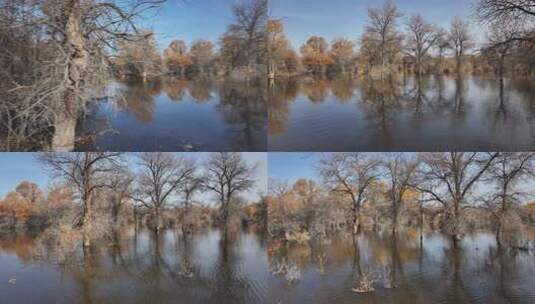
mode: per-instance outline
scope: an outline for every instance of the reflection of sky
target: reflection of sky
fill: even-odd
[[[295,49],[303,44],[310,35],[320,35],[330,41],[337,37],[345,37],[356,41],[367,23],[367,7],[382,5],[382,1],[372,0],[269,0],[270,16],[281,19],[285,22],[287,33]],[[232,12],[232,5],[246,0],[167,0],[160,8],[146,13],[142,22],[143,27],[154,30],[161,49],[165,48],[173,39],[180,39],[185,41],[190,45],[193,40],[201,38],[209,40],[216,44],[233,19]],[[401,29],[407,17],[414,13],[418,12],[431,22],[444,27],[448,26],[452,18],[457,15],[464,17],[470,16],[471,0],[396,0],[395,2],[404,14],[399,25]]]
[[[15,189],[19,183],[26,180],[36,182],[43,190],[54,184],[54,181],[47,172],[42,164],[37,161],[38,153],[0,153],[0,200],[9,192]],[[243,195],[246,199],[255,201],[259,199],[259,193],[266,194],[267,184],[266,171],[267,173],[266,153],[243,153],[244,159],[251,164],[257,164],[257,182],[254,189]],[[208,153],[176,153],[196,160],[200,166],[203,161],[208,155]],[[215,197],[208,192],[204,192],[195,199],[205,203],[215,202]],[[130,153],[127,159],[132,164],[132,168],[136,167],[136,161]]]

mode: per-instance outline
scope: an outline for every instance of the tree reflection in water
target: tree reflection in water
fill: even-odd
[[[333,235],[326,239],[309,241],[301,244],[270,240],[264,248],[262,236],[246,232],[234,232],[226,240],[215,230],[185,235],[179,230],[168,230],[158,235],[148,231],[119,230],[108,242],[97,243],[83,252],[82,247],[50,242],[48,238],[25,236],[3,236],[0,240],[0,276],[17,278],[16,286],[0,285],[0,300],[16,303],[25,300],[42,303],[144,303],[148,301],[160,303],[175,303],[177,299],[189,303],[262,303],[276,301],[287,303],[331,303],[334,298],[339,303],[532,303],[535,299],[534,282],[535,261],[529,252],[507,250],[497,247],[491,234],[468,234],[456,248],[451,243],[450,238],[436,233],[426,233],[421,241],[417,231],[406,231],[394,236],[389,233],[363,233],[355,238],[350,234]]]
[[[274,242],[270,247],[269,261],[272,271],[279,268],[275,266],[281,263],[296,265],[303,275],[298,282],[288,282],[284,276],[274,273],[276,280],[271,289],[275,300],[285,302],[329,303],[334,297],[338,303],[508,303],[513,299],[519,303],[531,303],[535,298],[535,292],[531,286],[535,282],[530,273],[535,269],[535,264],[529,253],[505,251],[494,244],[492,234],[471,234],[456,248],[450,244],[451,240],[439,234],[428,233],[421,242],[418,231],[407,231],[398,235],[375,233],[368,233],[355,237],[348,235],[333,236],[332,241],[327,247],[317,246],[313,241],[309,244],[293,244]],[[311,258],[323,255],[321,259]]]
[[[187,151],[195,150],[210,151],[262,151],[266,149],[267,135],[267,109],[266,104],[267,96],[266,85],[259,82],[239,83],[203,78],[192,80],[162,78],[161,80],[145,83],[129,83],[117,84],[121,95],[114,101],[101,101],[93,103],[89,106],[87,114],[77,132],[80,137],[86,139],[77,143],[76,150],[90,150],[99,149],[113,151]]]
[[[269,90],[269,151],[289,150],[298,151],[376,151],[453,150],[461,146],[464,150],[477,149],[519,150],[535,148],[535,105],[531,102],[535,92],[520,80],[505,80],[501,86],[499,80],[473,76],[415,76],[399,77],[395,76],[382,80],[363,78],[316,79],[306,78],[278,79]]]
[[[185,235],[179,230],[169,230],[159,234],[143,230],[136,233],[132,228],[116,232],[110,239],[85,250],[74,249],[82,246],[65,247],[65,253],[62,246],[55,246],[45,236],[33,237],[23,236],[0,239],[0,265],[13,262],[5,259],[5,252],[15,252],[18,270],[9,274],[17,277],[19,283],[17,292],[9,294],[7,299],[0,295],[0,299],[17,303],[27,298],[30,286],[23,283],[31,281],[48,288],[45,295],[34,294],[34,298],[30,297],[31,302],[48,303],[176,303],[177,299],[186,303],[248,303],[265,301],[266,285],[261,281],[266,275],[242,266],[244,260],[253,260],[258,264],[266,259],[253,253],[264,252],[260,240],[261,236],[253,233],[237,232],[225,241],[217,230],[208,231]],[[44,283],[55,280],[58,275],[62,277],[58,285],[50,286]],[[5,275],[1,271],[6,267],[0,267],[0,275]],[[42,268],[55,269],[46,271]],[[265,270],[267,275],[267,264]]]

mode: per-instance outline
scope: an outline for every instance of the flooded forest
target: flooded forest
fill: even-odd
[[[249,303],[526,304],[535,302],[535,12],[535,0],[290,0],[0,0],[0,303],[86,304]]]
[[[46,150],[65,151],[369,151],[529,150],[534,148],[532,90],[535,61],[533,54],[533,14],[531,7],[499,6],[500,1],[473,1],[468,17],[457,17],[435,24],[420,12],[406,13],[392,0],[365,8],[362,28],[351,37],[339,37],[331,41],[312,33],[300,47],[286,35],[294,29],[285,24],[285,18],[269,12],[270,6],[280,5],[277,1],[251,0],[222,5],[228,14],[225,29],[211,40],[195,36],[188,43],[180,37],[168,37],[164,45],[159,33],[134,22],[172,4],[157,0],[125,1],[121,6],[78,3],[31,3],[4,0],[0,12],[0,59],[3,97],[0,103],[0,149],[8,151]],[[60,11],[77,11],[71,15],[58,15]]]
[[[38,301],[45,303],[136,303],[148,301],[170,303],[179,299],[195,303],[299,303],[303,301],[318,303],[372,303],[378,301],[389,303],[531,303],[535,298],[532,273],[535,268],[535,210],[533,200],[534,154],[497,152],[397,153],[290,153],[294,158],[307,159],[315,175],[300,178],[291,183],[272,171],[288,154],[270,155],[268,187],[261,181],[268,173],[265,166],[251,160],[251,153],[127,153],[99,152],[67,153],[47,152],[32,155],[35,165],[41,165],[52,181],[46,189],[31,181],[22,181],[0,201],[0,277],[6,281],[0,284],[0,300],[10,302]]]

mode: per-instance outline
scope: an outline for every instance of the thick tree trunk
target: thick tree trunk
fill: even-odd
[[[54,133],[52,139],[52,143],[51,148],[53,151],[64,152],[69,152],[74,150],[75,146],[75,139],[76,115],[67,112],[66,109],[60,109],[55,117],[54,129]]]
[[[55,132],[52,142],[52,149],[60,151],[71,151],[74,147],[74,141],[76,120],[80,107],[80,98],[83,88],[84,79],[89,59],[89,54],[86,48],[86,42],[81,29],[81,22],[80,5],[79,1],[71,1],[64,7],[65,17],[65,26],[64,30],[65,38],[63,44],[65,51],[68,55],[66,73],[67,79],[65,91],[63,98],[56,110],[55,124]]]

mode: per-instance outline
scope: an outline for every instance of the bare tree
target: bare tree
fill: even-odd
[[[116,68],[122,75],[141,80],[144,82],[153,77],[160,75],[162,70],[160,53],[158,53],[153,31],[147,30],[141,30],[140,32],[129,39],[119,43],[117,58],[114,61]]]
[[[119,216],[124,205],[129,199],[132,193],[133,189],[134,180],[135,180],[134,176],[128,171],[126,167],[122,167],[124,168],[119,168],[109,176],[110,190],[110,202],[112,215],[112,219],[115,226],[119,225]]]
[[[499,0],[478,0],[473,7],[473,12],[480,22],[488,25],[491,30],[491,38],[489,42],[494,42],[494,45],[502,50],[513,44],[526,43],[532,46],[535,42],[535,38],[533,30],[533,23],[535,20],[535,0],[509,0],[505,1]]]
[[[193,178],[195,167],[194,163],[190,160],[180,156],[170,153],[157,152],[155,153],[143,153],[138,157],[140,169],[136,190],[133,198],[152,212],[153,218],[153,228],[158,233],[163,227],[161,220],[161,214],[162,210],[171,200],[180,188]]]
[[[494,191],[484,200],[486,207],[492,215],[494,220],[496,230],[495,231],[497,244],[501,245],[505,239],[504,230],[511,230],[520,220],[516,212],[522,198],[527,196],[526,192],[519,190],[518,186],[520,182],[525,181],[529,178],[534,176],[535,170],[534,166],[535,154],[530,152],[514,153],[506,153],[500,153],[493,164],[485,174],[484,180],[494,185]]]
[[[419,14],[414,14],[409,20],[407,24],[408,33],[407,36],[407,42],[408,54],[415,62],[416,74],[421,75],[422,73],[422,65],[425,57],[428,53],[437,43],[440,37],[437,33],[437,30]]]
[[[448,35],[448,40],[450,45],[450,49],[454,52],[454,54],[456,61],[457,73],[462,74],[462,58],[465,54],[473,45],[471,41],[472,39],[471,35],[469,31],[469,27],[468,23],[464,22],[460,17],[455,17],[450,26],[450,29]]]
[[[443,69],[442,69],[444,61],[444,56],[447,50],[449,49],[448,34],[446,30],[442,28],[438,28],[436,33],[437,35],[437,39],[436,46],[438,53],[438,70],[439,74],[443,74]]]
[[[509,23],[491,24],[489,27],[489,31],[487,35],[487,44],[482,48],[482,53],[489,63],[495,67],[496,73],[502,82],[505,72],[505,63],[506,59],[520,43],[516,38],[523,35],[520,33],[523,32],[522,25],[517,22],[507,22]]]
[[[413,188],[416,173],[419,165],[417,160],[409,157],[406,155],[401,153],[397,153],[389,156],[388,159],[383,163],[386,170],[386,175],[389,181],[390,186],[388,191],[391,202],[392,233],[397,233],[398,219],[405,197],[409,190]]]
[[[378,168],[379,162],[365,154],[361,153],[334,153],[323,157],[319,162],[319,168],[320,174],[323,178],[326,185],[332,191],[340,193],[350,198],[352,205],[352,215],[353,233],[357,235],[360,231],[362,221],[361,216],[362,205],[368,197],[369,191],[373,182],[378,179]]]
[[[475,14],[483,21],[493,23],[510,20],[524,20],[535,17],[535,0],[479,0],[474,7]]]
[[[499,153],[480,153],[451,152],[447,153],[423,153],[419,155],[422,165],[419,171],[419,181],[413,186],[419,191],[428,196],[430,201],[438,202],[443,208],[445,216],[443,230],[450,235],[451,235],[455,245],[462,232],[461,221],[461,212],[467,205],[466,198],[470,195],[476,184],[481,178],[484,173],[490,168]]]
[[[256,166],[249,165],[242,157],[240,153],[221,152],[211,154],[205,164],[205,168],[206,172],[203,178],[203,186],[216,194],[219,200],[220,207],[224,229],[224,236],[227,237],[228,230],[228,226],[230,218],[231,205],[239,193],[246,191],[252,188],[255,182],[255,178]]]
[[[282,21],[273,19],[267,21],[267,25],[266,36],[267,42],[266,59],[267,63],[268,79],[274,79],[276,76],[278,66],[283,62],[284,62],[286,54],[290,51],[291,47],[290,42],[286,36],[284,32],[284,25]]]
[[[214,59],[214,45],[210,41],[204,40],[197,40],[192,43],[190,50],[190,54],[194,68],[201,74],[206,73],[209,69],[213,59]]]
[[[288,210],[287,205],[284,199],[285,195],[287,195],[291,189],[290,185],[285,181],[273,178],[270,178],[268,184],[268,195],[277,202],[277,210],[273,210],[273,204],[271,204],[272,208],[269,210],[269,214],[268,231],[271,235],[274,235],[274,231],[281,229],[286,232],[289,228]]]
[[[185,234],[191,231],[189,226],[191,211],[193,203],[194,203],[193,198],[196,192],[200,191],[202,188],[202,179],[197,176],[195,172],[193,172],[191,178],[189,178],[180,186],[178,191],[183,195],[183,201],[182,205],[184,209],[181,226],[182,226],[182,232]]]
[[[233,6],[234,23],[230,25],[228,30],[222,39],[222,47],[221,52],[224,58],[228,60],[231,68],[242,67],[246,67],[252,70],[254,65],[262,62],[265,54],[267,38],[266,35],[268,16],[268,0],[252,0],[242,2]]]
[[[50,169],[53,176],[61,179],[72,186],[78,195],[82,206],[82,212],[80,220],[77,224],[83,226],[83,247],[90,247],[93,236],[92,232],[97,227],[93,227],[95,218],[94,217],[95,195],[97,191],[111,186],[110,182],[108,177],[120,168],[121,160],[121,153],[96,152],[74,153],[57,153],[49,152],[40,154],[39,159],[46,167]]]
[[[66,0],[22,1],[13,0],[0,2],[0,36],[3,41],[5,37],[23,35],[22,45],[15,39],[10,41],[15,43],[0,43],[0,60],[2,81],[2,92],[10,92],[0,103],[4,112],[0,114],[8,116],[10,122],[6,131],[19,135],[30,135],[43,137],[43,133],[49,133],[53,128],[52,149],[64,151],[73,149],[76,121],[86,102],[98,95],[111,77],[110,50],[115,49],[118,43],[127,39],[137,30],[135,20],[145,11],[159,5],[163,0],[97,1]],[[16,12],[9,15],[8,22],[3,22],[3,15],[7,12]],[[18,65],[20,53],[29,56],[24,56],[23,65]],[[29,51],[20,52],[26,47]]]
[[[378,60],[381,66],[381,76],[382,78],[387,66],[387,63],[392,64],[396,56],[400,51],[401,36],[396,29],[397,25],[397,21],[402,15],[392,0],[387,0],[381,8],[369,8],[368,13],[369,21],[365,31],[365,36],[369,40],[373,41],[373,44],[377,47],[376,52],[378,52]]]

